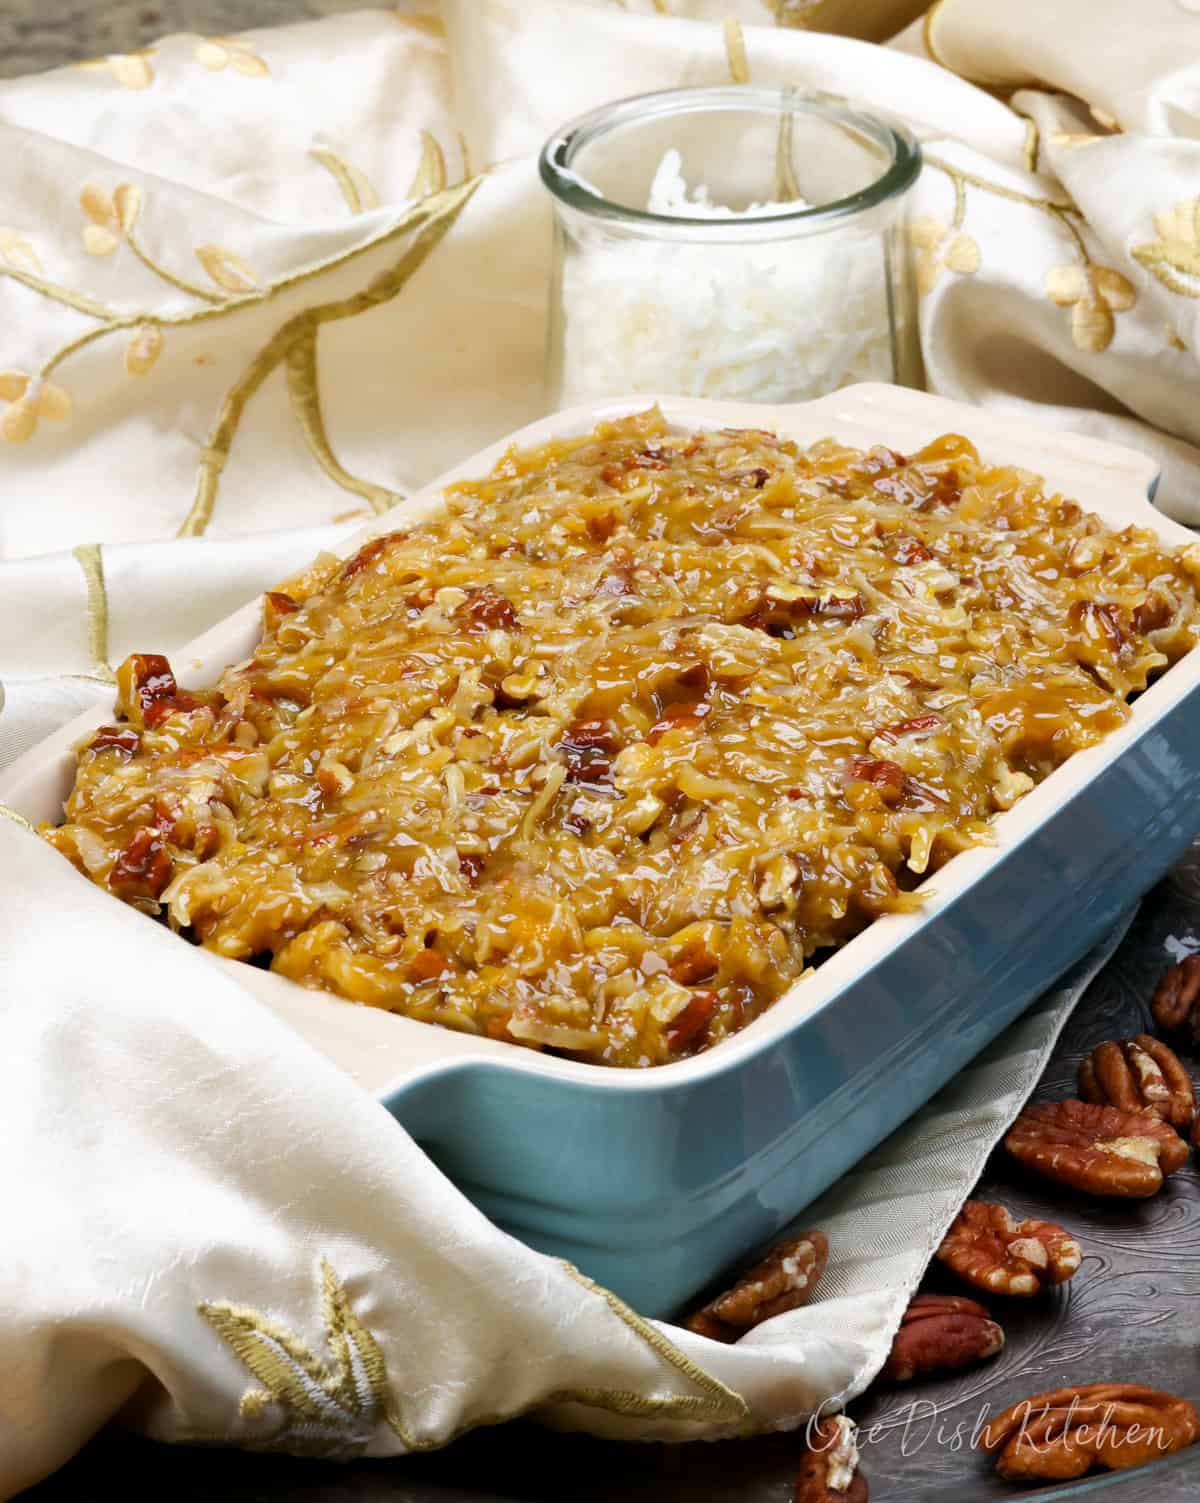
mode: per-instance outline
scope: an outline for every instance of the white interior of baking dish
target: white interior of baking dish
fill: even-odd
[[[600,1089],[663,1089],[733,1065],[777,1039],[933,917],[1138,738],[1158,716],[1200,682],[1200,650],[1189,654],[1135,701],[1130,720],[1100,745],[1077,754],[995,822],[996,844],[958,855],[920,887],[926,901],[919,914],[885,916],[854,938],[739,1034],[695,1058],[649,1070],[619,1070],[554,1057],[507,1043],[460,1033],[341,1000],[251,966],[199,952],[251,991],[367,1089],[380,1095],[436,1068],[473,1058],[532,1074],[549,1075]],[[1170,546],[1193,542],[1193,533],[1159,513],[1146,498],[1158,470],[1152,459],[1133,451],[933,396],[884,385],[859,385],[810,403],[787,406],[666,397],[657,399],[668,421],[679,428],[758,427],[807,444],[828,435],[862,449],[881,443],[909,453],[943,432],[959,432],[974,442],[984,459],[1037,471],[1048,484],[1118,527],[1132,523],[1153,528]],[[468,459],[346,541],[338,551],[349,556],[369,537],[436,513],[446,484],[486,473],[507,449],[588,431],[598,421],[646,409],[655,398],[627,395],[564,411],[529,425]],[[73,746],[112,715],[104,706],[76,718],[0,774],[0,800],[32,821],[58,820],[74,774]],[[211,683],[227,665],[249,657],[260,636],[260,601],[255,599],[174,655],[174,668],[183,685]]]

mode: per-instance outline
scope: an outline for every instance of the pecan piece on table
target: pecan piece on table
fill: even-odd
[[[1151,1003],[1152,1014],[1159,1027],[1170,1033],[1189,1033],[1192,1045],[1200,1048],[1200,955],[1192,955],[1168,969],[1160,979]]]
[[[1079,1268],[1082,1258],[1081,1244],[1060,1226],[1046,1221],[1031,1219],[1018,1223],[1003,1205],[968,1200],[947,1233],[935,1256],[966,1282],[986,1292],[1020,1296],[1033,1295],[1045,1286],[1061,1284],[1071,1278]]]
[[[1082,1476],[1096,1464],[1114,1471],[1138,1466],[1191,1445],[1200,1435],[1200,1417],[1189,1402],[1167,1393],[1136,1384],[1104,1383],[1064,1388],[1035,1395],[1009,1408],[985,1426],[980,1436],[980,1448],[996,1456],[997,1473],[1006,1480],[1071,1479]]]
[[[808,1448],[799,1468],[794,1491],[794,1503],[868,1503],[868,1487],[866,1478],[859,1469],[854,1423],[843,1414],[824,1418],[811,1425],[808,1434]]]
[[[1173,1128],[1149,1113],[1129,1113],[1114,1107],[1071,1100],[1029,1106],[1020,1114],[1004,1140],[1009,1153],[1022,1164],[1055,1181],[1097,1196],[1145,1198],[1157,1193],[1166,1178],[1187,1163],[1188,1147]]]
[[[685,1322],[688,1329],[716,1340],[734,1342],[749,1330],[774,1316],[806,1304],[826,1265],[828,1254],[827,1240],[819,1231],[808,1231],[775,1245],[761,1261],[752,1267],[729,1289],[692,1314]]]
[[[1100,1043],[1079,1069],[1080,1095],[1088,1102],[1111,1105],[1126,1111],[1151,1113],[1185,1133],[1192,1125],[1196,1111],[1195,1090],[1189,1073],[1172,1049],[1161,1041],[1141,1032],[1132,1039]]]
[[[911,1301],[903,1316],[881,1376],[892,1381],[902,1382],[968,1367],[995,1355],[1004,1347],[1004,1331],[976,1301],[961,1297],[918,1293]]]

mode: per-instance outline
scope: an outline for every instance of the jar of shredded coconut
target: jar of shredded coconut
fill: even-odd
[[[915,290],[905,222],[907,200],[922,167],[919,145],[904,127],[827,96],[737,85],[650,94],[601,108],[563,127],[543,147],[539,170],[555,207],[555,274],[551,295],[548,374],[550,402],[558,406],[630,392],[781,402],[810,399],[859,380],[921,385]]]

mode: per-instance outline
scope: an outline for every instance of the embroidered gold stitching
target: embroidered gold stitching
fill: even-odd
[[[749,1418],[749,1406],[740,1395],[695,1363],[676,1347],[656,1328],[643,1319],[611,1291],[597,1284],[565,1260],[559,1260],[571,1277],[585,1289],[602,1297],[615,1314],[651,1347],[656,1354],[703,1391],[704,1397],[684,1395],[665,1400],[649,1400],[636,1395],[619,1395],[633,1400],[636,1407],[620,1411],[639,1414],[673,1412],[683,1417],[722,1420],[732,1423]]]
[[[341,487],[364,498],[377,516],[404,498],[390,489],[360,478],[345,469],[334,453],[328,437],[321,406],[317,362],[317,326],[310,326],[301,330],[288,349],[286,359],[286,370],[289,392],[309,449],[328,475]]]
[[[31,833],[36,833],[35,828],[29,820],[12,808],[0,802],[0,816],[9,820]]]
[[[198,1311],[262,1387],[245,1391],[238,1410],[246,1423],[256,1422],[270,1405],[282,1411],[279,1423],[266,1433],[248,1440],[249,1448],[342,1458],[362,1453],[382,1419],[410,1449],[411,1441],[391,1410],[385,1359],[374,1337],[355,1315],[345,1290],[328,1262],[321,1259],[322,1323],[332,1367],[319,1360],[295,1334],[252,1308],[224,1303],[200,1303]]]
[[[1032,174],[1037,174],[1040,149],[1040,132],[1036,121],[1028,117],[1024,117],[1026,122],[1025,137],[1023,148],[1023,159],[1026,170]]]
[[[198,536],[204,531],[212,515],[219,480],[245,406],[276,366],[285,358],[294,341],[325,322],[356,316],[395,297],[454,223],[480,181],[476,179],[421,201],[401,223],[404,229],[422,226],[396,266],[379,274],[364,290],[336,302],[306,309],[291,318],[274,334],[225,397],[201,460],[195,499],[177,536]]]
[[[723,33],[727,62],[731,81],[737,84],[745,84],[750,82],[750,72],[742,27],[737,19],[731,17],[724,22]]]
[[[1114,314],[1132,308],[1137,300],[1136,288],[1115,268],[1095,264],[1074,218],[1083,217],[1073,203],[1023,193],[967,172],[926,153],[925,160],[948,175],[955,184],[956,204],[961,203],[967,184],[995,195],[1042,210],[1052,216],[1072,239],[1081,265],[1052,267],[1046,274],[1045,291],[1057,305],[1072,307],[1071,334],[1078,348],[1093,352],[1104,351],[1112,341],[1116,327]]]
[[[469,1429],[560,1404],[579,1404],[633,1417],[663,1417],[695,1422],[706,1420],[744,1426],[750,1410],[742,1397],[702,1369],[621,1301],[564,1261],[560,1265],[580,1286],[604,1299],[612,1311],[663,1359],[703,1392],[659,1397],[597,1387],[556,1390],[514,1411],[476,1416],[448,1436],[420,1440],[409,1433],[391,1399],[385,1359],[376,1339],[353,1312],[343,1285],[327,1261],[321,1259],[322,1322],[332,1366],[320,1361],[293,1332],[255,1309],[226,1302],[200,1304],[197,1310],[261,1386],[247,1388],[239,1403],[239,1415],[248,1426],[260,1422],[271,1405],[282,1411],[277,1425],[262,1434],[242,1439],[241,1443],[254,1450],[284,1450],[297,1454],[344,1457],[361,1454],[381,1420],[388,1425],[410,1452],[441,1448]],[[209,1438],[188,1434],[190,1442]]]
[[[100,544],[78,544],[72,551],[83,572],[86,586],[86,607],[89,647],[94,675],[107,683],[115,683],[115,675],[108,661],[109,610]]]
[[[379,207],[379,197],[374,187],[366,176],[335,151],[328,148],[315,147],[310,149],[309,155],[333,175],[351,212],[357,214]]]
[[[408,199],[421,199],[444,190],[447,182],[447,170],[443,151],[435,136],[423,128],[420,132],[421,142],[421,152],[420,163],[407,192]]]
[[[1200,197],[1177,202],[1171,209],[1155,214],[1153,222],[1160,238],[1131,247],[1131,255],[1170,291],[1191,298],[1200,298]]]

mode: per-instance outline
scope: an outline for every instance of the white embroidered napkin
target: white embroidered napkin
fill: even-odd
[[[556,1424],[639,1439],[710,1438],[797,1425],[817,1407],[858,1393],[878,1370],[911,1291],[996,1140],[1029,1092],[1072,1005],[1118,938],[1095,953],[933,1102],[803,1216],[828,1232],[832,1257],[815,1304],[776,1318],[729,1347],[637,1315],[564,1264],[529,1250],[493,1226],[446,1181],[384,1109],[259,1004],[225,969],[92,886],[30,832],[0,818],[0,1009],[0,1139],[16,1172],[6,1183],[0,1335],[0,1496],[9,1496],[58,1465],[115,1412],[159,1440],[223,1442],[334,1456],[389,1455],[443,1444],[470,1425],[535,1410]]]

